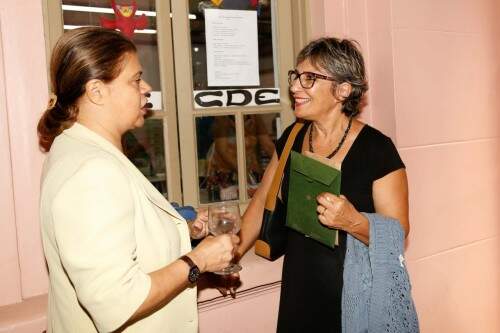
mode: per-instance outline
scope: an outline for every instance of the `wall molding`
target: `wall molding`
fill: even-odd
[[[277,281],[236,292],[236,299],[229,296],[220,296],[210,299],[198,302],[198,311],[201,313],[211,311],[218,308],[223,307],[229,306],[233,304],[241,302],[275,292],[281,290],[281,281]]]

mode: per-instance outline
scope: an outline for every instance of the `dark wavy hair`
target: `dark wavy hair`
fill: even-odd
[[[301,50],[297,58],[297,65],[306,60],[310,61],[312,65],[324,70],[335,79],[336,84],[349,83],[352,87],[352,91],[348,97],[343,101],[342,112],[348,116],[354,116],[359,113],[360,103],[364,94],[368,89],[363,56],[356,45],[357,41],[330,37],[328,38],[322,38],[312,41]]]
[[[117,31],[96,27],[84,27],[68,31],[63,34],[54,47],[50,64],[51,92],[57,96],[55,104],[50,102],[38,123],[37,131],[41,150],[45,152],[49,151],[54,140],[62,131],[72,126],[77,119],[78,111],[77,101],[85,92],[85,85],[89,80],[98,79],[108,83],[119,75],[123,67],[123,60],[126,54],[137,52],[136,47],[130,40]]]

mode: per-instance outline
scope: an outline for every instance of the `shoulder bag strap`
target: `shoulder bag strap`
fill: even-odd
[[[292,129],[288,137],[281,155],[279,159],[278,166],[275,172],[273,180],[270,188],[266,198],[265,207],[268,210],[273,211],[275,207],[276,203],[277,193],[278,193],[286,163],[291,150],[293,144],[297,135],[300,130],[305,124],[301,122],[297,122]]]

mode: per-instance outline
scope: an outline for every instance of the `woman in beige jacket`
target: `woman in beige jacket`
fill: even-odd
[[[55,46],[51,61],[51,76],[52,92],[48,107],[39,122],[38,131],[41,148],[48,153],[41,180],[41,223],[43,243],[50,276],[48,332],[109,332],[117,330],[129,332],[197,332],[196,280],[200,272],[218,270],[228,265],[238,238],[227,235],[206,238],[192,251],[187,223],[125,156],[122,151],[121,138],[126,131],[143,125],[148,93],[152,88],[141,78],[142,70],[134,44],[116,31],[97,28],[81,28],[65,33]]]

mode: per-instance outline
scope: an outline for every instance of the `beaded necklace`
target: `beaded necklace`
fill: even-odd
[[[325,158],[329,159],[336,155],[338,151],[339,151],[343,144],[351,127],[353,118],[354,117],[350,116],[349,119],[348,125],[339,143],[332,153]],[[311,123],[311,128],[309,132],[309,151],[314,154],[313,144],[312,146],[313,132],[314,127]]]

